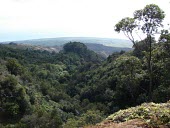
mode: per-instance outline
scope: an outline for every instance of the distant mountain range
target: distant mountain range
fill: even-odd
[[[110,55],[115,52],[125,51],[129,51],[133,49],[132,48],[122,47],[114,47],[106,46],[102,44],[97,44],[89,43],[85,43],[85,44],[88,48],[88,49],[92,50],[101,55],[104,57],[108,57]]]
[[[113,52],[128,51],[132,50],[132,44],[130,41],[126,40],[119,39],[105,38],[87,37],[62,37],[58,38],[46,38],[29,40],[15,41],[0,42],[3,43],[18,44],[17,47],[23,47],[27,48],[30,47],[36,50],[45,50],[50,52],[55,51],[53,52],[58,52],[63,49],[62,48],[63,45],[69,42],[75,42],[73,41],[84,43],[88,48],[88,49],[92,50],[101,55],[105,57],[106,57],[112,54]]]
[[[89,37],[60,37],[58,38],[48,38],[36,39],[28,40],[14,41],[0,42],[3,43],[11,43],[9,42],[19,43],[35,45],[48,46],[60,46],[66,43],[75,41],[78,42],[87,43],[98,44],[102,44],[106,46],[117,47],[125,47],[132,48],[132,43],[128,40],[119,39],[109,38],[105,38]]]

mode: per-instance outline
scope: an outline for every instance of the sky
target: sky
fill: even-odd
[[[170,8],[170,0],[0,0],[0,41],[9,41],[20,40],[33,39],[44,38],[67,37],[99,37],[116,38],[127,39],[123,34],[119,34],[114,31],[114,25],[124,17],[132,17],[135,10],[141,9],[145,7],[145,5],[155,3],[165,12],[166,16],[164,23],[166,26],[170,21],[170,11],[168,12]]]

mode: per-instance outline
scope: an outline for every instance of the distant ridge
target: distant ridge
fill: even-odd
[[[119,47],[132,48],[132,43],[128,40],[121,39],[107,38],[90,37],[59,37],[57,38],[48,38],[36,39],[26,40],[16,41],[12,41],[0,42],[3,43],[10,43],[10,42],[26,44],[36,45],[47,46],[60,46],[65,44],[69,42],[73,42],[73,41],[85,43],[99,44],[103,44],[104,46]]]

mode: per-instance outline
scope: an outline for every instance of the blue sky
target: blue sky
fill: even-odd
[[[117,34],[114,30],[114,26],[117,22],[123,18],[128,16],[128,17],[132,16],[133,12],[138,9],[142,9],[145,5],[153,3],[158,5],[164,10],[166,14],[165,25],[170,21],[170,14],[168,10],[170,6],[169,0],[161,0],[163,1],[157,0],[0,0],[0,41],[17,40],[31,39],[42,38],[67,37],[99,37],[120,38],[127,39],[123,34]]]

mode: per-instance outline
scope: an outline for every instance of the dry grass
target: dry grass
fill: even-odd
[[[94,126],[89,126],[84,128],[170,128],[170,101],[169,101],[166,103],[157,104],[153,103],[145,103],[139,106],[130,108],[129,109],[121,110],[109,116],[107,119],[100,123]]]
[[[150,126],[142,120],[140,119],[132,119],[134,120],[130,120],[125,122],[117,123],[115,123],[111,121],[103,122],[94,126],[88,126],[84,128],[170,128],[169,126],[164,125],[154,126]]]

